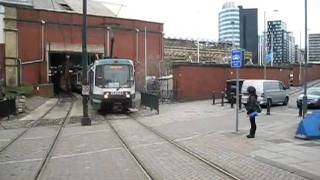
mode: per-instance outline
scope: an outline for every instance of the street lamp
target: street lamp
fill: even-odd
[[[307,52],[307,42],[308,44],[307,39],[307,0],[305,0],[305,46],[304,57],[305,61],[304,66],[304,93],[302,105],[303,114],[303,118],[306,115],[307,111],[307,64],[308,62],[307,57],[308,59]]]

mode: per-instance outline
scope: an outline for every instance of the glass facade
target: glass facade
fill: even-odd
[[[273,53],[273,64],[277,65],[284,64],[288,64],[293,63],[295,58],[294,47],[295,41],[294,43],[294,38],[291,32],[287,32],[286,25],[287,24],[279,20],[276,21],[268,21],[267,38],[267,53]]]
[[[309,34],[309,59],[308,59],[310,63],[315,63],[320,64],[320,34]]]
[[[239,9],[240,8],[236,7],[234,2],[228,2],[223,5],[222,11],[219,14],[219,42],[229,42],[234,43],[235,46],[239,47],[240,45],[240,26]]]

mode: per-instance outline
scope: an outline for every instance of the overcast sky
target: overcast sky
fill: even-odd
[[[120,9],[118,16],[125,18],[138,19],[165,23],[164,24],[164,32],[166,37],[172,37],[200,39],[218,40],[218,14],[221,9],[224,2],[228,0],[198,0],[194,1],[172,0],[97,0],[100,1],[109,2],[106,5],[117,14],[120,6],[109,4],[112,3],[116,3],[126,5]],[[302,47],[304,43],[304,0],[233,0],[238,5],[242,5],[246,8],[258,8],[258,12],[259,34],[263,31],[264,11],[266,11],[267,20],[284,20],[287,24],[287,30],[293,32],[296,39],[296,44],[299,44],[300,38],[300,30],[302,35]],[[309,33],[320,33],[320,0],[308,0],[308,25]],[[277,13],[273,11],[277,9]]]

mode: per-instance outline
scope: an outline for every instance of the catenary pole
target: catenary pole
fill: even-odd
[[[81,124],[82,126],[87,125],[91,125],[91,120],[88,115],[88,97],[89,93],[88,84],[88,79],[87,74],[88,64],[87,45],[87,0],[83,0],[83,19],[82,38],[82,90],[83,110],[83,116],[81,120]]]
[[[305,0],[305,48],[304,57],[305,61],[304,66],[304,89],[303,104],[302,109],[303,107],[303,118],[306,115],[307,111],[307,65],[308,61],[307,52],[307,42],[308,44],[307,39],[307,0]]]

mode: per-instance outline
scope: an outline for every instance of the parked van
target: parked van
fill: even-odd
[[[247,102],[248,96],[247,89],[250,85],[256,88],[257,95],[258,97],[257,99],[261,106],[262,105],[267,105],[267,98],[271,98],[271,105],[274,104],[280,104],[287,105],[289,100],[289,96],[286,88],[281,81],[275,80],[244,80],[241,91],[242,93],[242,97],[241,102],[245,104]]]

